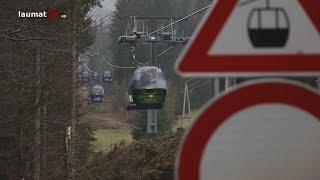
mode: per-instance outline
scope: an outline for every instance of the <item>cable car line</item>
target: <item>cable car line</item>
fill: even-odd
[[[188,84],[189,88],[192,88],[198,85],[199,84],[201,84],[202,80],[199,80],[194,83],[190,85],[189,86]]]
[[[208,80],[204,82],[198,86],[194,87],[193,88],[188,91],[191,92],[196,89],[203,87],[205,85],[209,82],[211,81],[209,80]]]
[[[242,6],[245,6],[253,2],[258,1],[260,0],[246,0],[248,1],[240,2],[239,4],[240,8]]]
[[[197,80],[197,81],[190,85],[187,86],[191,89],[193,89],[198,88],[199,84],[202,84],[203,83],[202,80]],[[187,81],[185,82],[188,83],[188,82],[193,80],[195,79],[190,79]],[[181,93],[184,93],[184,88],[182,88],[181,91]]]
[[[170,46],[170,47],[161,53],[156,56],[159,57],[161,56],[173,48],[173,46]]]
[[[142,63],[137,60],[136,61],[135,55],[133,55],[133,59],[138,65],[143,66],[147,66],[148,65],[146,61],[146,63]]]
[[[111,63],[102,55],[100,54],[98,57],[100,56],[104,61],[105,62],[112,67],[119,69],[135,69],[138,67],[132,67],[118,66]]]
[[[145,63],[140,62],[137,60],[136,59],[135,51],[136,53],[135,48],[133,45],[131,48],[131,53],[134,61],[138,64],[144,66],[147,64]]]
[[[159,29],[149,33],[145,35],[142,35],[142,37],[146,37],[158,32],[170,27],[187,19],[193,16],[206,10],[212,6],[216,4],[212,2],[213,3],[211,3],[203,8],[192,13],[191,14],[184,17],[170,24]]]

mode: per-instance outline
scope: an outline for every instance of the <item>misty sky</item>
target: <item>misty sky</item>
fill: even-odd
[[[101,18],[107,15],[108,14],[110,14],[114,9],[114,5],[117,0],[100,0],[101,2],[102,8],[98,7],[95,8],[88,14],[93,17],[93,19]]]

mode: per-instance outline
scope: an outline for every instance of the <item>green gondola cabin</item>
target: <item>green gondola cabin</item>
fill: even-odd
[[[146,66],[142,67],[139,67],[134,73],[131,85],[130,90],[131,95],[129,95],[130,103],[127,110],[142,109],[161,109],[165,102],[167,87],[165,77],[163,73],[160,68],[151,66]]]

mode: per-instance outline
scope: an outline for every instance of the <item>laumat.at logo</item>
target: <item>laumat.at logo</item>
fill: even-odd
[[[18,11],[18,17],[21,18],[43,18],[52,19],[63,18],[67,18],[67,15],[64,14],[60,11],[56,9],[52,10],[46,11]]]

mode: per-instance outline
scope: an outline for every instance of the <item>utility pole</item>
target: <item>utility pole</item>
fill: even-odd
[[[147,128],[147,134],[156,134],[158,133],[157,124],[157,118],[158,110],[152,110],[148,109],[147,112],[147,124],[146,122]],[[157,64],[156,59],[156,42],[151,42],[150,45],[150,49],[151,65],[155,66]]]
[[[214,78],[213,81],[213,87],[214,97],[217,97],[220,93],[220,78]]]
[[[157,123],[158,119],[157,114],[158,116],[158,110],[147,110],[147,124],[146,122],[147,128],[147,134],[157,134],[158,132]],[[152,66],[156,66],[157,65],[157,61],[156,57],[157,57],[156,51],[156,47],[157,43],[168,43],[168,42],[160,40],[150,40],[145,42],[148,42],[150,45],[150,50],[151,64]],[[181,44],[187,42],[180,42],[182,41],[176,42],[171,41],[170,44],[173,45]],[[187,97],[189,101],[189,96],[187,96]],[[191,115],[191,109],[189,112]],[[190,103],[189,104],[189,109],[190,109]],[[190,114],[190,118],[191,116]]]
[[[187,92],[188,109],[189,115],[189,126],[191,126],[191,121],[192,117],[191,110],[191,103],[190,99],[188,86],[186,87],[187,89],[186,93]]]
[[[225,80],[225,90],[227,90],[236,85],[237,81],[237,79],[236,78],[232,78],[226,77]]]
[[[188,106],[189,120],[189,127],[191,124],[191,116],[192,118],[191,111],[191,106],[189,94],[188,81],[185,82],[184,95],[183,105],[182,120],[182,128],[184,128],[184,124],[185,114],[186,105],[188,102]]]
[[[221,83],[220,85],[221,79],[219,78],[214,78],[212,84],[214,85],[212,85],[213,87],[214,97],[217,97],[221,92]],[[224,80],[224,86],[224,90],[228,90],[229,89],[237,84],[237,79],[235,78],[225,77]]]
[[[231,86],[231,79],[227,77],[225,79],[225,90],[228,90]]]

